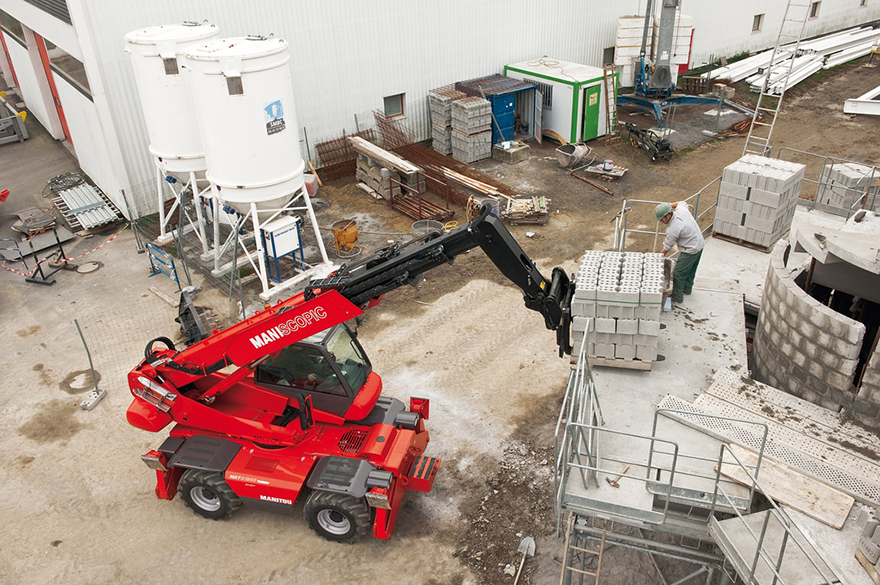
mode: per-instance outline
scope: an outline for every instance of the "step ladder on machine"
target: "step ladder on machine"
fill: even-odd
[[[575,526],[578,516],[570,512],[566,535],[564,557],[560,585],[584,585],[592,582],[593,585],[599,584],[608,526],[608,520],[602,520],[602,533],[598,548],[594,550],[586,546],[590,540],[585,533],[579,532]],[[593,580],[585,579],[593,576]],[[595,559],[595,566],[592,564]]]
[[[603,66],[603,79],[605,99],[606,117],[606,130],[605,141],[607,145],[615,144],[620,141],[620,135],[618,130],[617,87],[614,64],[607,64]]]
[[[773,50],[765,79],[756,105],[755,112],[744,147],[743,154],[756,154],[762,156],[769,156],[771,150],[770,139],[795,59],[798,55],[799,47],[806,23],[814,9],[810,0],[789,0],[776,44]],[[790,45],[785,50],[791,50],[791,58],[785,63],[776,66],[786,68],[779,95],[770,94],[770,76],[780,48],[785,45]]]

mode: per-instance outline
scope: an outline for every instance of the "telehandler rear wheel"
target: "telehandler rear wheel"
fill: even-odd
[[[344,494],[316,491],[311,494],[304,507],[304,516],[310,527],[320,535],[329,540],[342,542],[351,540],[367,533],[372,522],[371,511],[365,500]]]
[[[241,506],[241,502],[239,498],[226,483],[221,473],[192,469],[188,469],[182,476],[178,486],[178,490],[186,506],[190,508],[195,512],[207,518],[217,520],[227,518]]]

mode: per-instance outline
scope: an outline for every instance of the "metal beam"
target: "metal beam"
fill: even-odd
[[[880,100],[875,99],[880,95],[880,85],[860,97],[846,100],[843,109],[844,113],[852,114],[880,115]]]

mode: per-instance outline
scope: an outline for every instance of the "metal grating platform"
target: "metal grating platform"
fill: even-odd
[[[845,470],[809,456],[784,444],[768,438],[764,452],[766,456],[776,461],[792,467],[816,479],[841,490],[864,502],[880,505],[880,485]],[[682,412],[663,412],[664,415],[720,439],[731,441],[756,451],[760,450],[762,439],[760,434],[727,420],[715,418],[707,415],[713,414],[706,409],[671,395],[666,395],[657,407],[676,410]]]
[[[706,392],[745,409],[759,414],[766,411],[767,403],[785,411],[784,421],[786,426],[799,429],[806,434],[820,438],[826,431],[839,434],[859,449],[875,451],[871,458],[880,460],[880,437],[848,421],[841,415],[833,411],[762,383],[750,379],[728,369],[721,369],[712,377],[716,382]]]
[[[73,229],[81,229],[90,230],[114,223],[120,219],[119,214],[103,196],[99,191],[89,184],[82,183],[74,187],[58,192],[57,197],[52,200]]]

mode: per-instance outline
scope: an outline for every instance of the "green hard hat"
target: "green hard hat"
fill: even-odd
[[[662,203],[657,205],[655,209],[655,216],[657,221],[658,221],[673,211],[671,205],[667,203]]]

